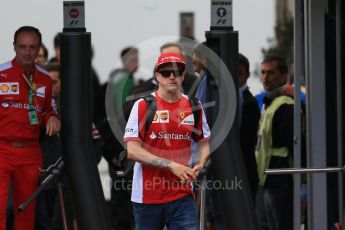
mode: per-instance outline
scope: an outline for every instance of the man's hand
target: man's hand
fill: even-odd
[[[48,119],[46,127],[46,135],[52,136],[57,134],[59,131],[61,127],[61,124],[59,119],[58,119],[54,116],[50,116]]]
[[[127,144],[128,158],[142,163],[148,165],[155,167],[164,168],[168,169],[182,181],[180,182],[187,182],[192,180],[196,180],[196,175],[193,169],[192,169],[188,167],[177,163],[168,159],[158,157],[149,152],[141,146],[141,142],[135,140],[133,141],[128,141]]]
[[[171,171],[175,175],[179,178],[180,178],[181,182],[186,182],[191,181],[191,178],[194,182],[196,180],[196,176],[197,176],[194,170],[186,166],[173,162],[170,163],[169,167]]]
[[[193,167],[193,170],[196,175],[196,177],[199,175],[200,171],[204,168],[204,164],[199,164],[201,163],[198,164]]]
[[[200,172],[205,166],[205,165],[208,160],[210,153],[210,149],[208,141],[206,141],[198,144],[200,154],[200,158],[199,163],[194,166],[193,169],[196,175],[198,176]]]

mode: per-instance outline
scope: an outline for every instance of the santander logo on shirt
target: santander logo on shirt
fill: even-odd
[[[167,133],[161,131],[157,133],[159,134],[155,134],[154,132],[151,133],[150,138],[154,140],[155,139],[161,139],[178,140],[191,140],[191,137],[189,133],[183,134]]]

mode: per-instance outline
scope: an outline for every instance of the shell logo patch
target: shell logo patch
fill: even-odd
[[[9,90],[9,86],[6,84],[2,84],[1,87],[1,92],[3,93],[7,93]]]
[[[19,95],[19,83],[17,82],[8,82],[4,83],[0,83],[0,95]]]

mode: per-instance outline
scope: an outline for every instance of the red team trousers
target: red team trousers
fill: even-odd
[[[0,139],[0,215],[0,230],[6,230],[6,211],[8,203],[8,199],[10,183],[12,180],[13,188],[13,206],[15,217],[14,230],[34,230],[35,210],[35,200],[22,212],[18,212],[19,205],[23,203],[38,187],[38,180],[40,172],[40,168],[42,167],[42,160],[40,147],[38,141],[14,142]]]

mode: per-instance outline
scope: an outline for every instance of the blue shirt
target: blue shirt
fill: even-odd
[[[206,74],[205,73],[202,77],[201,75],[201,79],[197,88],[197,90],[195,96],[202,104],[204,110],[204,104],[206,104],[206,100],[207,82],[208,78]],[[198,162],[199,160],[198,146],[196,142],[192,139],[192,153],[191,158],[189,162],[189,165],[192,165]]]
[[[261,112],[263,104],[263,99],[266,95],[267,93],[264,91],[262,91],[262,92],[256,95],[255,97],[258,103],[259,109]],[[306,99],[306,97],[305,93],[301,91],[300,94],[300,101],[303,103],[305,103]]]
[[[198,86],[195,96],[197,97],[195,98],[198,98],[201,103],[204,104],[206,103],[206,98],[207,82],[208,78],[206,74],[204,74],[201,78],[201,79]]]

